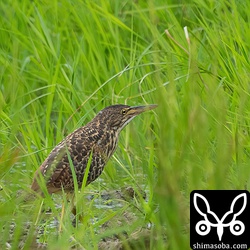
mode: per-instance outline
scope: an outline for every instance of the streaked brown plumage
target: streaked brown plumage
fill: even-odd
[[[77,179],[78,187],[81,188],[85,171],[88,163],[89,158],[92,151],[92,156],[86,184],[87,185],[99,177],[102,172],[105,165],[114,152],[117,146],[120,131],[135,117],[141,113],[148,110],[154,109],[158,105],[152,105],[131,107],[126,105],[114,105],[105,108],[97,114],[95,118],[87,124],[71,133],[53,149],[47,158],[36,172],[34,178],[31,188],[37,192],[42,193],[40,186],[41,182],[40,178],[44,178],[48,192],[49,194],[53,193],[60,192],[63,188],[65,192],[74,192],[74,184],[71,170],[70,159],[71,158],[75,171]]]

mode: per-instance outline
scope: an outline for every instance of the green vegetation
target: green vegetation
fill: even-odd
[[[250,189],[250,151],[249,147],[250,119],[249,77],[250,39],[250,1],[226,0],[217,1],[211,0],[178,1],[174,0],[126,1],[110,0],[106,1],[56,0],[31,1],[27,0],[0,1],[0,64],[0,188],[0,249],[11,248],[35,249],[36,242],[50,249],[97,249],[109,241],[123,241],[124,249],[189,249],[189,193],[195,189]],[[27,194],[35,171],[44,160],[53,147],[69,133],[91,120],[99,110],[109,105],[118,103],[131,105],[157,103],[159,107],[138,117],[121,133],[119,147],[100,178],[77,195],[77,211],[84,216],[77,216],[77,226],[73,227],[70,215],[70,204],[67,204],[65,195],[27,201],[22,198]],[[125,189],[130,186],[137,195],[131,199],[112,198],[105,200],[102,193]],[[65,215],[61,219],[61,206],[63,200],[65,205]],[[188,40],[183,30],[186,25],[188,33]],[[49,208],[52,213],[46,214],[43,210]],[[147,198],[143,199],[145,191]]]

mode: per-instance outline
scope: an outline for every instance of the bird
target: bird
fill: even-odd
[[[131,106],[120,104],[115,104],[107,107],[100,111],[90,122],[74,131],[67,136],[53,149],[45,160],[36,171],[31,186],[32,190],[44,196],[44,192],[48,192],[48,194],[58,193],[63,191],[66,193],[74,193],[75,187],[76,184],[80,190],[82,186],[87,167],[89,167],[86,178],[86,186],[98,178],[101,174],[108,161],[114,153],[117,147],[120,133],[123,129],[133,118],[146,111],[151,110],[158,106],[155,104],[140,106]],[[73,176],[76,176],[77,183],[75,182]]]

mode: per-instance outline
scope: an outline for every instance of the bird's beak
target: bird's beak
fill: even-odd
[[[135,116],[140,114],[146,111],[151,110],[157,107],[159,105],[155,104],[150,104],[152,105],[138,106],[131,107],[128,113],[131,114],[133,114]]]

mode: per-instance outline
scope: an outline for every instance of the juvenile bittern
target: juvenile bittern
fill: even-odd
[[[81,188],[84,176],[90,158],[89,169],[86,184],[87,185],[100,176],[107,162],[114,152],[117,146],[120,132],[133,118],[145,111],[156,108],[158,106],[153,104],[153,105],[131,107],[126,105],[115,105],[107,107],[100,111],[94,118],[94,119],[84,126],[76,130],[70,134],[54,148],[46,159],[36,172],[33,181],[31,188],[36,192],[43,193],[40,186],[41,182],[40,178],[44,178],[46,185],[49,194],[59,192],[63,189],[66,193],[70,193],[74,192],[74,179],[72,173],[72,169],[74,169],[77,181],[78,188]]]

